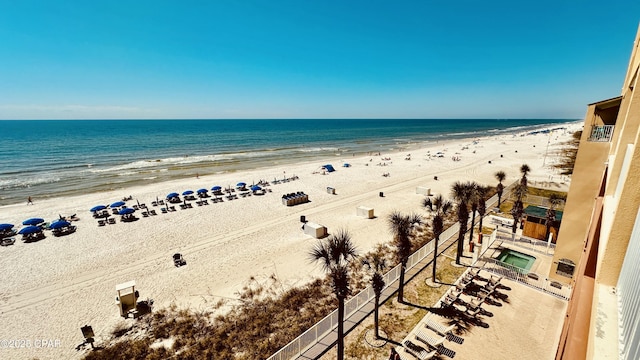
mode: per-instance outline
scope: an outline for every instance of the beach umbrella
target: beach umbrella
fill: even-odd
[[[177,193],[173,192],[169,194],[168,194],[166,198],[168,199],[171,198],[177,197],[180,195]]]
[[[182,195],[189,195],[193,194],[193,191],[191,190],[187,190],[183,192]]]
[[[125,207],[119,211],[119,215],[124,215],[131,214],[135,212],[135,209],[131,208],[127,208]]]
[[[26,220],[21,224],[26,225],[36,225],[40,224],[44,222],[44,219],[40,218],[31,218]]]
[[[237,187],[242,187],[246,186],[246,183],[242,182],[238,182],[240,183],[237,183]]]
[[[50,224],[49,228],[52,229],[58,229],[70,226],[71,225],[69,222],[61,220],[62,221],[57,221]]]
[[[43,231],[42,230],[40,227],[31,225],[32,226],[28,226],[21,229],[18,233],[24,235],[31,234],[39,232]]]
[[[203,188],[198,190],[197,191],[198,194],[204,193],[207,193],[208,191],[209,190]]]
[[[97,205],[90,209],[91,212],[95,212],[106,209],[107,207],[104,205]]]
[[[260,186],[256,185],[255,185],[251,187],[251,190],[254,191],[258,191],[262,189]]]
[[[218,191],[222,190],[222,187],[221,186],[214,186],[210,189],[214,191]]]
[[[119,202],[115,202],[110,205],[111,208],[115,208],[120,207],[125,205],[125,202],[121,201],[117,201]]]
[[[14,226],[13,224],[3,223],[4,224],[0,224],[0,231],[9,230],[13,228]]]

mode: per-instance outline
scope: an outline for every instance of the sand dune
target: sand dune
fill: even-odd
[[[47,239],[34,243],[23,243],[18,240],[15,245],[0,249],[0,265],[4,275],[0,287],[0,339],[31,341],[30,348],[0,348],[0,358],[23,359],[36,357],[44,359],[81,357],[83,353],[73,349],[83,341],[80,327],[92,324],[98,340],[108,337],[111,329],[120,319],[115,302],[115,284],[135,279],[142,298],[153,297],[156,307],[164,307],[173,303],[198,309],[210,307],[220,299],[233,299],[250,276],[265,277],[275,274],[288,286],[295,286],[322,274],[321,269],[309,261],[307,254],[315,240],[303,233],[299,219],[302,214],[309,220],[327,226],[329,233],[341,228],[349,230],[360,252],[366,252],[378,243],[390,241],[385,217],[393,210],[422,212],[415,186],[427,186],[435,193],[449,194],[451,183],[458,180],[473,180],[488,185],[495,185],[494,172],[504,170],[510,182],[518,178],[520,165],[526,163],[532,168],[530,179],[561,189],[568,186],[565,179],[542,165],[551,163],[551,157],[544,158],[545,151],[552,152],[571,137],[571,132],[579,129],[579,124],[569,124],[569,130],[537,135],[489,137],[432,144],[422,148],[411,145],[395,153],[386,153],[379,156],[336,157],[312,163],[290,165],[167,182],[109,192],[39,201],[33,206],[22,204],[0,207],[0,221],[18,224],[32,216],[54,219],[60,215],[78,214],[77,233],[56,239],[47,231]],[[298,180],[268,186],[271,192],[219,203],[163,214],[156,208],[157,215],[131,222],[99,227],[88,210],[96,204],[108,204],[129,195],[148,206],[157,197],[163,198],[167,193],[199,188],[289,177],[295,174]],[[310,203],[289,207],[282,205],[281,195],[302,190],[310,197]],[[374,207],[376,218],[370,220],[356,216],[356,206]],[[174,268],[171,257],[176,251],[183,254],[188,264],[181,268]],[[332,163],[337,171],[326,175],[315,173],[323,163]],[[35,347],[36,339],[59,340],[50,347]],[[326,187],[336,188],[336,195],[327,193]],[[444,152],[444,157],[432,157],[439,151]],[[352,167],[341,167],[347,161]]]

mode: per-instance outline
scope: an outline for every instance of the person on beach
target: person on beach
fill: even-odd
[[[33,200],[32,202],[32,198],[33,197],[29,196],[27,201],[27,205],[34,205]]]

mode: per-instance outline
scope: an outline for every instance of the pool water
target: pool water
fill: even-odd
[[[498,258],[499,261],[506,263],[527,271],[531,268],[536,259],[535,257],[513,250],[509,249],[504,249],[501,253]]]

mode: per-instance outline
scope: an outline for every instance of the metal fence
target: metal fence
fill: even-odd
[[[558,282],[550,280],[546,277],[528,271],[500,261],[496,259],[483,257],[478,263],[483,263],[483,269],[510,279],[517,282],[539,290],[565,300],[569,300],[571,293],[571,287]]]
[[[527,194],[524,201],[525,202],[530,205],[534,205],[547,208],[551,207],[551,203],[549,202],[549,198],[547,197],[535,195]],[[561,210],[564,208],[564,202],[562,202],[560,206],[556,206],[556,209]],[[513,196],[509,196],[509,200],[514,201],[517,199]]]
[[[500,235],[499,231],[495,230],[487,242],[482,244],[479,255],[475,257],[472,265],[505,277],[522,284],[539,290],[565,300],[569,300],[572,288],[559,282],[550,280],[546,277],[498,260],[494,258],[485,256],[486,252],[490,249],[496,249],[493,246],[496,241],[503,243],[511,243],[521,247],[525,247],[548,256],[552,256],[547,252],[555,249],[555,245],[534,239],[517,237],[513,241],[511,236]]]
[[[556,244],[547,242],[532,238],[523,236],[516,236],[514,239],[511,234],[507,234],[498,232],[497,237],[500,241],[513,244],[526,249],[543,254],[547,255],[551,255],[555,253]]]
[[[314,344],[321,338],[337,327],[337,309],[321,320],[302,334],[268,358],[267,360],[288,360],[299,356],[305,349]],[[369,286],[345,302],[345,319],[360,309],[366,304],[375,298],[375,294],[371,286]],[[429,242],[410,256],[407,262],[406,270],[413,268],[433,252],[434,242]],[[401,265],[398,265],[383,275],[386,286],[385,289],[399,278]],[[456,235],[459,229],[459,223],[455,223],[440,235],[440,240],[444,243]],[[493,206],[497,203],[497,195],[494,196],[485,202],[487,209]],[[515,184],[515,182],[504,189],[504,195],[508,196],[510,190]],[[479,215],[476,219],[477,224],[480,219]],[[472,227],[468,225],[468,230]]]

